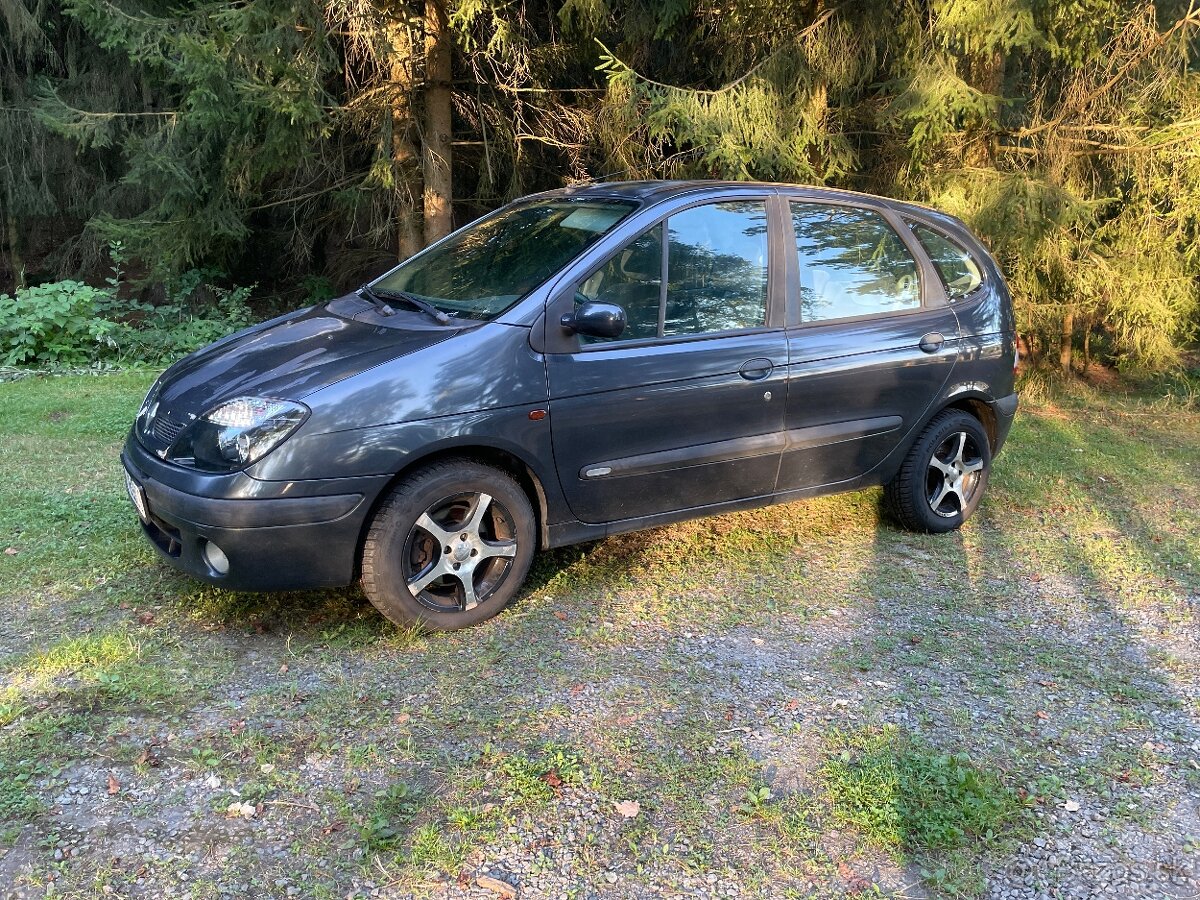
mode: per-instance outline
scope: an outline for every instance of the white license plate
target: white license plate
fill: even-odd
[[[137,483],[129,473],[125,470],[125,483],[129,497],[139,516],[142,521],[148,521],[149,517],[144,490],[141,485]]]

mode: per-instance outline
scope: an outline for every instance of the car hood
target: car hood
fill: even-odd
[[[417,313],[400,312],[385,318],[364,301],[350,295],[325,305],[292,313],[229,336],[182,359],[165,372],[160,380],[158,415],[177,425],[185,425],[223,400],[239,396],[264,396],[298,401],[320,389],[391,360],[447,339],[461,329],[423,322]]]

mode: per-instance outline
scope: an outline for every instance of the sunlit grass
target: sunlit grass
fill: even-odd
[[[23,668],[23,674],[32,680],[44,681],[55,676],[96,677],[119,670],[140,657],[142,648],[130,635],[114,633],[103,633],[70,638],[36,654],[32,660]]]
[[[0,386],[0,450],[20,460],[0,489],[0,572],[0,591],[12,612],[0,629],[0,819],[40,823],[55,789],[38,786],[78,761],[126,766],[153,782],[146,741],[187,719],[187,742],[153,750],[192,779],[214,775],[254,801],[318,806],[329,814],[292,863],[301,868],[365,851],[364,865],[412,889],[456,874],[471,852],[535,821],[554,829],[560,790],[577,793],[603,813],[619,800],[639,800],[640,815],[622,824],[616,853],[633,869],[704,874],[750,859],[739,873],[748,891],[772,892],[779,877],[836,878],[840,869],[826,842],[833,830],[852,854],[891,853],[910,862],[929,887],[947,894],[979,892],[980,861],[1026,827],[1010,791],[1079,741],[1103,751],[1077,778],[1131,791],[1160,777],[1161,759],[1140,753],[1155,711],[1177,704],[1172,685],[1190,678],[1185,649],[1155,645],[1152,629],[1182,614],[1199,587],[1200,413],[1162,406],[1156,396],[1056,393],[1022,410],[979,514],[955,535],[903,533],[883,514],[877,489],[704,519],[540,554],[524,594],[499,618],[464,633],[429,635],[395,629],[354,589],[266,594],[225,592],[173,572],[143,541],[122,486],[117,454],[149,375],[108,378],[36,379]],[[1036,717],[1044,682],[1088,698],[1087,717],[1076,724],[1053,707],[1048,725]],[[1102,619],[1114,637],[1149,649],[1145,665],[1075,634],[1067,624]],[[771,781],[770,753],[805,753],[815,765],[795,794]],[[585,875],[600,871],[600,850],[579,838],[577,864]],[[787,700],[822,713],[789,729]],[[904,729],[887,731],[887,717],[903,709]],[[863,705],[831,706],[843,693]]]
[[[877,730],[835,731],[827,738],[826,758],[819,772],[836,820],[855,827],[866,839],[890,850],[942,851],[959,849],[973,842],[991,842],[1018,820],[1022,806],[1014,788],[1006,785],[994,770],[978,764],[965,754],[939,752],[892,726]]]

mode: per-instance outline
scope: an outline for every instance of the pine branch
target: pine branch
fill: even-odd
[[[538,87],[519,87],[498,83],[488,85],[488,86],[506,93],[511,93],[515,94],[522,93],[552,94],[561,93],[605,93],[608,88],[600,87],[556,87],[552,88]],[[476,85],[477,82],[470,82]]]
[[[656,81],[640,74],[614,54],[603,42],[596,38],[596,42],[604,52],[604,58],[634,75],[638,80],[644,84],[666,90],[686,92],[699,96],[716,96],[733,90],[747,81],[786,48],[782,46],[774,50],[736,79],[717,89],[697,89],[678,86]],[[795,35],[794,42],[798,43],[813,33],[839,10],[838,6],[827,10],[812,23]]]
[[[1016,137],[1027,137],[1057,127],[1071,114],[1078,113],[1113,88],[1153,52],[1163,46],[1172,35],[1181,29],[1190,26],[1200,25],[1200,8],[1197,8],[1197,0],[1191,0],[1188,13],[1159,35],[1157,39],[1139,50],[1103,84],[1083,98],[1065,107],[1052,119],[1039,125],[1019,130],[1013,133]]]
[[[91,111],[78,109],[67,104],[55,95],[55,99],[59,102],[62,108],[82,118],[90,118],[106,120],[120,118],[157,117],[156,116],[176,118],[179,112],[174,110],[164,111],[147,111],[139,112]],[[37,114],[45,111],[32,107],[0,107],[0,112],[13,112],[31,114]]]

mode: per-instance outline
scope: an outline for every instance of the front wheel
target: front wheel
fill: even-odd
[[[526,576],[534,553],[536,540],[535,518],[530,502],[520,485],[505,472],[467,459],[448,459],[420,468],[398,484],[377,511],[365,541],[362,559],[362,583],[366,595],[381,613],[396,624],[440,631],[470,627],[496,615],[514,598]]]
[[[913,531],[943,533],[959,528],[977,507],[985,491],[991,464],[990,444],[981,423],[968,413],[950,408],[935,416],[913,446],[896,476],[885,488],[885,495],[892,512],[904,527]]]

